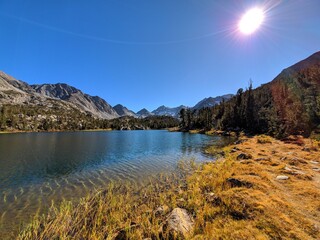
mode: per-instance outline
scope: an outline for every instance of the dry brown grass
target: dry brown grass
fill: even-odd
[[[263,144],[268,143],[272,143],[272,138],[270,136],[264,135],[259,135],[261,136],[257,136],[257,143]]]
[[[118,239],[141,239],[145,238],[160,239],[168,239],[169,235],[160,231],[162,225],[169,211],[178,206],[186,209],[193,216],[195,223],[195,230],[192,239],[320,239],[320,173],[316,170],[319,166],[319,145],[310,139],[299,139],[299,143],[303,141],[303,146],[279,141],[268,137],[260,137],[246,138],[244,142],[235,146],[228,146],[223,149],[224,157],[215,162],[203,164],[197,167],[193,162],[179,164],[183,174],[175,177],[163,177],[156,183],[151,183],[138,191],[136,186],[126,185],[121,187],[112,185],[106,190],[82,200],[80,204],[76,207],[66,201],[59,209],[53,208],[47,217],[37,219],[20,235],[19,239]],[[156,214],[154,210],[159,206],[168,205],[168,211],[163,214]],[[251,155],[250,159],[236,160],[240,153]],[[276,180],[277,175],[283,175],[290,176],[288,180]],[[208,152],[216,153],[216,148],[210,148]]]

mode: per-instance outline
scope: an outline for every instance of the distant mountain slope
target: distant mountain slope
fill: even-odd
[[[45,100],[45,98],[41,98],[41,96],[34,91],[30,86],[23,82],[17,80],[12,77],[1,71],[0,72],[0,103],[3,104],[21,104],[26,103],[35,104]]]
[[[81,111],[75,105],[65,101],[41,95],[34,90],[31,86],[24,82],[17,80],[10,76],[0,71],[0,130],[23,130],[29,131],[48,130],[53,128],[57,130],[63,130],[82,129],[85,123],[92,123],[94,119]]]
[[[103,99],[97,96],[91,96],[82,92],[82,91],[66,84],[59,83],[57,84],[53,84],[31,85],[31,86],[35,91],[43,96],[62,100],[73,104],[78,107],[81,111],[90,112],[94,116],[101,118],[108,119],[119,117],[115,110]]]
[[[61,111],[65,110],[68,111],[75,108],[74,106],[64,102],[58,101],[49,97],[43,96],[35,91],[31,86],[24,82],[16,79],[1,71],[0,72],[0,106],[7,105],[11,105],[16,106],[14,105],[31,106],[35,106],[40,107],[47,111],[56,111],[54,110]]]
[[[231,94],[227,94],[225,95],[212,98],[214,97],[212,97],[206,98],[197,103],[194,107],[191,107],[192,110],[198,110],[207,107],[212,107],[220,103],[223,99],[227,100],[234,96]],[[157,116],[171,116],[177,118],[179,118],[179,114],[182,108],[186,109],[189,108],[189,107],[182,105],[172,108],[171,108],[163,105],[152,111],[152,115],[153,114]]]
[[[209,97],[202,100],[195,105],[192,109],[197,110],[198,110],[202,108],[208,107],[212,107],[220,103],[224,98],[224,100],[228,100],[234,96],[233,94],[226,94],[226,95],[215,97]]]
[[[136,113],[137,116],[141,118],[150,117],[148,116],[153,116],[154,114],[150,112],[145,108],[142,109]]]
[[[171,116],[177,118],[179,117],[179,113],[182,108],[187,108],[187,107],[182,105],[174,108],[170,108],[163,105],[159,107],[156,110],[152,111],[153,114],[159,116]]]
[[[113,107],[113,108],[119,116],[123,117],[124,116],[130,116],[137,117],[137,115],[132,111],[120,104],[118,104]]]

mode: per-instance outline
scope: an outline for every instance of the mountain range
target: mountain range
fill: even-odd
[[[82,91],[74,87],[64,84],[59,83],[57,84],[53,84],[31,85],[34,90],[42,96],[59,100],[62,100],[66,102],[71,103],[78,107],[80,111],[88,112],[97,117],[107,119],[111,119],[119,116],[115,109],[110,106],[105,100],[97,96],[91,96],[82,92]]]
[[[194,107],[192,107],[193,110],[197,110],[208,107],[212,107],[218,104],[224,100],[227,100],[233,97],[235,95],[231,94],[226,94],[226,95],[215,97],[216,98],[210,97],[206,98],[197,103]]]
[[[64,83],[50,84],[30,85],[22,81],[16,79],[1,71],[0,72],[0,104],[7,104],[18,105],[22,104],[29,105],[38,105],[46,107],[53,110],[58,109],[63,110],[64,108],[71,109],[76,109],[81,112],[103,119],[110,119],[127,116],[130,116],[142,118],[155,115],[156,116],[171,116],[177,118],[181,109],[187,107],[182,105],[177,107],[172,108],[164,106],[161,106],[151,112],[144,108],[136,113],[132,111],[120,104],[118,104],[113,107],[104,100],[98,96],[91,96],[74,87]],[[233,95],[229,94],[221,97],[211,98],[205,98],[195,105],[192,109],[199,109],[205,107],[209,107],[219,103],[223,98],[228,99]],[[53,108],[53,102],[55,103]]]
[[[318,52],[284,70],[270,82],[262,85],[253,90],[251,84],[247,92],[240,88],[235,96],[228,94],[214,98],[210,97],[202,100],[193,107],[189,107],[190,111],[184,111],[181,123],[187,129],[194,127],[205,129],[214,127],[224,130],[241,129],[256,133],[265,133],[279,137],[294,134],[308,135],[314,131],[320,132],[320,52]],[[150,128],[155,125],[160,126],[156,121],[166,118],[161,122],[175,120],[169,125],[175,127],[180,110],[187,107],[182,105],[172,108],[161,106],[151,112],[144,108],[135,113],[119,103],[113,107],[103,99],[97,96],[91,96],[74,87],[62,83],[52,84],[30,85],[14,78],[0,71],[0,129],[14,129],[31,131],[52,129],[61,130],[108,128],[123,127],[121,121],[131,121],[133,125],[137,123],[141,124],[145,120],[149,121]],[[114,118],[113,122],[104,120]]]

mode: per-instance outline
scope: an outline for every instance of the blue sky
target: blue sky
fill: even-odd
[[[161,105],[173,107],[182,104],[192,106],[205,97],[234,93],[241,87],[246,88],[251,77],[254,87],[270,81],[283,69],[307,57],[320,49],[320,0],[270,0],[266,1],[240,0],[96,0],[89,1],[75,0],[0,0],[0,69],[13,76],[31,84],[63,82],[76,87],[87,93],[100,96],[112,105],[120,103],[135,111],[145,107],[151,111]],[[241,16],[247,9],[255,6],[262,7],[266,16],[263,24],[259,30],[250,36],[241,35],[236,27]]]

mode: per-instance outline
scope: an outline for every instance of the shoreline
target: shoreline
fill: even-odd
[[[122,130],[107,128],[109,129],[96,129],[78,130],[62,130],[42,131],[0,131],[0,135],[3,134],[9,134],[26,133],[62,133],[79,132],[101,132],[118,131],[140,131],[157,130],[168,130],[169,132],[169,129],[153,129],[135,130],[137,129],[131,130]]]
[[[110,129],[93,129],[91,130],[64,130],[58,131],[60,130],[44,131],[0,131],[0,134],[9,134],[26,133],[55,133],[72,132],[91,132],[108,131],[114,131]]]
[[[256,237],[260,239],[320,239],[320,208],[315,207],[320,205],[320,165],[319,161],[320,141],[300,137],[292,138],[292,142],[284,142],[262,135],[263,136],[241,137],[238,142],[222,149],[214,147],[208,149],[209,153],[216,154],[217,150],[222,154],[218,160],[196,166],[192,162],[179,166],[187,172],[182,179],[171,181],[167,179],[165,184],[153,183],[138,191],[133,188],[124,192],[111,191],[107,189],[105,194],[92,196],[82,200],[81,205],[71,206],[66,210],[56,208],[54,214],[47,218],[37,219],[20,235],[19,239],[41,238],[53,238],[57,236],[67,236],[73,238],[111,237],[115,238],[121,234],[129,239],[152,238],[160,237],[167,239],[171,236],[179,236],[183,238],[212,239],[246,239]],[[187,232],[179,232],[168,227],[167,219],[181,208],[191,220],[190,227]],[[103,215],[98,219],[91,215],[97,211]],[[88,219],[87,223],[79,222],[80,219]],[[86,209],[81,211],[76,209]]]

